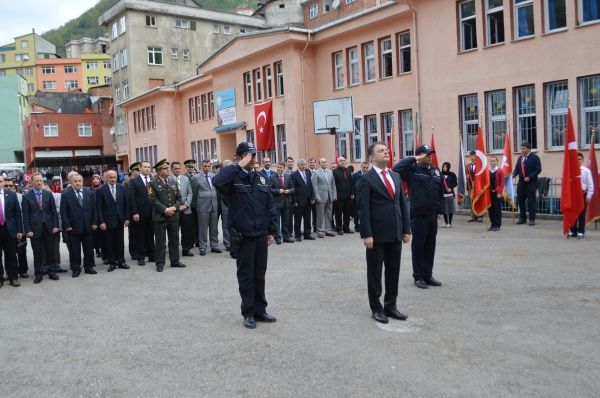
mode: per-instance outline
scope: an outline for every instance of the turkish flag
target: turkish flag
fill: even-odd
[[[575,224],[579,215],[584,210],[584,204],[583,193],[581,183],[581,173],[577,153],[577,147],[571,113],[569,108],[566,133],[567,142],[564,148],[563,168],[560,209],[563,216],[563,235],[567,235],[571,226]]]
[[[265,150],[273,150],[275,145],[272,110],[272,101],[268,101],[261,104],[257,104],[254,109],[255,123],[256,149],[260,151]]]
[[[512,181],[512,161],[510,133],[509,131],[506,131],[505,136],[505,142],[502,160],[501,169],[505,178],[505,186],[503,194],[504,197],[511,205],[514,209],[515,198],[514,191],[514,187]]]
[[[473,187],[472,205],[473,211],[476,216],[482,216],[491,205],[490,180],[489,170],[487,166],[487,155],[483,138],[483,132],[480,126],[478,131],[477,140],[476,157]]]
[[[592,178],[594,185],[594,190],[593,195],[590,201],[587,206],[586,219],[586,225],[600,218],[600,177],[598,173],[598,167],[596,159],[594,143],[595,139],[594,134],[592,134],[591,139],[590,151],[589,156],[589,163],[588,165],[591,172]]]
[[[431,165],[432,165],[437,168],[439,168],[437,155],[436,152],[434,137],[433,133],[432,135],[431,140],[431,145],[430,145],[432,152],[432,158]]]
[[[389,154],[389,158],[387,166],[388,168],[392,169],[394,164],[394,152],[393,133],[393,128],[387,140],[387,145]]]

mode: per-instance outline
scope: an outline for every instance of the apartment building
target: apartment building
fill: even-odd
[[[80,58],[84,55],[89,54],[106,54],[110,43],[110,39],[106,37],[101,36],[93,39],[88,37],[83,37],[79,39],[71,40],[65,44],[66,58]]]
[[[37,91],[46,92],[67,92],[76,90],[80,91],[83,85],[82,80],[81,60],[78,58],[57,58],[53,59],[46,59],[38,60],[35,67],[37,84]]]

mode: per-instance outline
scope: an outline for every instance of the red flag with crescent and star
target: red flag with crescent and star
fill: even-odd
[[[273,150],[275,142],[273,125],[272,106],[272,101],[268,101],[263,103],[255,105],[254,111],[255,121],[256,148],[258,151],[269,150]]]
[[[473,184],[473,198],[472,207],[475,215],[480,216],[484,214],[491,205],[491,202],[489,172],[487,165],[487,155],[483,139],[483,132],[480,126],[479,128],[477,138],[475,173]]]
[[[570,108],[569,107],[567,120],[566,139],[566,143],[564,147],[563,170],[561,189],[560,205],[560,209],[563,216],[563,235],[567,236],[572,225],[574,225],[585,206],[583,197],[583,193],[581,183],[581,171],[578,159],[578,151]]]
[[[586,225],[600,218],[600,177],[598,173],[598,167],[595,152],[595,136],[592,132],[590,143],[590,148],[588,166],[591,172],[594,185],[594,192],[592,197],[590,201],[587,206],[586,219]]]

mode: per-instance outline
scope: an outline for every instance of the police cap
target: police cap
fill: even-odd
[[[242,142],[237,146],[236,153],[236,154],[240,155],[248,153],[252,153],[254,154],[256,153],[256,149],[253,143],[251,142]]]
[[[428,155],[432,153],[435,153],[435,150],[431,150],[433,149],[428,145],[420,145],[415,151],[415,155],[419,155],[424,153]]]

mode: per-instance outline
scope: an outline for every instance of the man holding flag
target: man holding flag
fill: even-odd
[[[584,161],[584,156],[580,151],[577,155],[580,166],[581,180],[581,184],[584,200],[584,207],[575,223],[572,226],[569,235],[571,237],[577,236],[578,239],[583,239],[585,231],[585,222],[587,205],[592,199],[595,187],[591,172],[588,168],[583,165]]]
[[[560,206],[563,217],[563,235],[567,236],[570,228],[574,224],[585,207],[581,182],[581,175],[580,166],[577,157],[577,147],[570,108],[569,108],[567,121],[566,138],[566,144],[564,148],[563,170],[561,192],[561,199]]]

